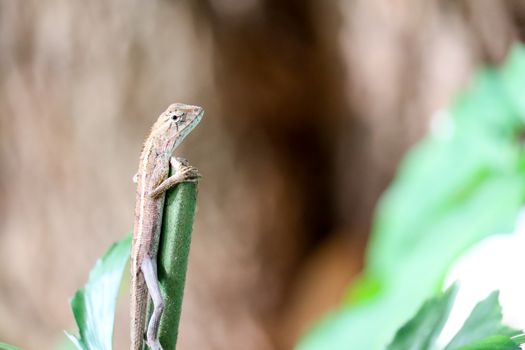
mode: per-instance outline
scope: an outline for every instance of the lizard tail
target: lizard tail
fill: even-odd
[[[135,295],[132,295],[131,304],[131,319],[133,320],[131,326],[131,350],[143,350],[144,332],[148,300],[147,295],[148,295],[144,279],[141,273],[139,274],[133,279],[132,284],[136,284],[131,288],[136,291]]]

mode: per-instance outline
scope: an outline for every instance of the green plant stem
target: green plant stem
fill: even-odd
[[[167,192],[162,225],[162,232],[160,238],[158,257],[158,275],[161,291],[165,301],[165,307],[159,328],[159,336],[161,344],[165,350],[175,349],[177,340],[179,323],[181,312],[191,237],[196,205],[197,187],[197,182],[186,182],[178,185],[173,189]]]

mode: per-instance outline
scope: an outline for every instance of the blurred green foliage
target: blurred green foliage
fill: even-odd
[[[14,346],[4,343],[0,342],[0,349],[5,350],[20,350],[20,349]]]
[[[297,348],[301,350],[345,350],[350,348],[373,350],[384,349],[398,328],[412,316],[422,303],[441,289],[444,278],[452,262],[475,243],[492,234],[511,232],[518,213],[524,202],[525,194],[525,154],[522,140],[525,124],[525,48],[517,43],[500,69],[489,67],[483,68],[477,73],[470,86],[456,100],[448,110],[437,113],[429,133],[404,159],[393,182],[382,198],[376,211],[364,272],[357,282],[350,286],[347,300],[341,308],[324,319],[302,339]]]

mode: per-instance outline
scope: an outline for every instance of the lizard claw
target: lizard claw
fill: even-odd
[[[169,160],[171,165],[179,176],[183,179],[184,182],[188,181],[189,182],[194,182],[202,176],[196,167],[189,165],[189,163],[186,159],[178,157],[173,157]]]
[[[197,168],[187,165],[189,166],[184,166],[181,170],[180,168],[180,173],[179,173],[184,180],[182,181],[188,181],[195,182],[200,178],[202,177],[200,173]]]

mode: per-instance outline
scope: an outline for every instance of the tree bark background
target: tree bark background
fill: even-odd
[[[89,270],[108,245],[132,229],[134,190],[131,180],[138,163],[141,141],[157,115],[172,101],[200,104],[206,108],[205,118],[179,151],[203,172],[180,333],[180,349],[289,349],[308,325],[340,300],[346,285],[359,270],[374,204],[394,174],[400,156],[424,134],[432,112],[448,104],[459,89],[467,84],[475,67],[483,63],[500,63],[512,42],[524,37],[525,5],[519,1],[463,0],[457,1],[374,0],[332,1],[268,0],[130,1],[0,0],[0,241],[0,338],[25,348],[51,348],[64,341],[61,330],[74,328],[67,300],[85,282]],[[115,348],[128,348],[127,298],[124,294],[117,321]]]

